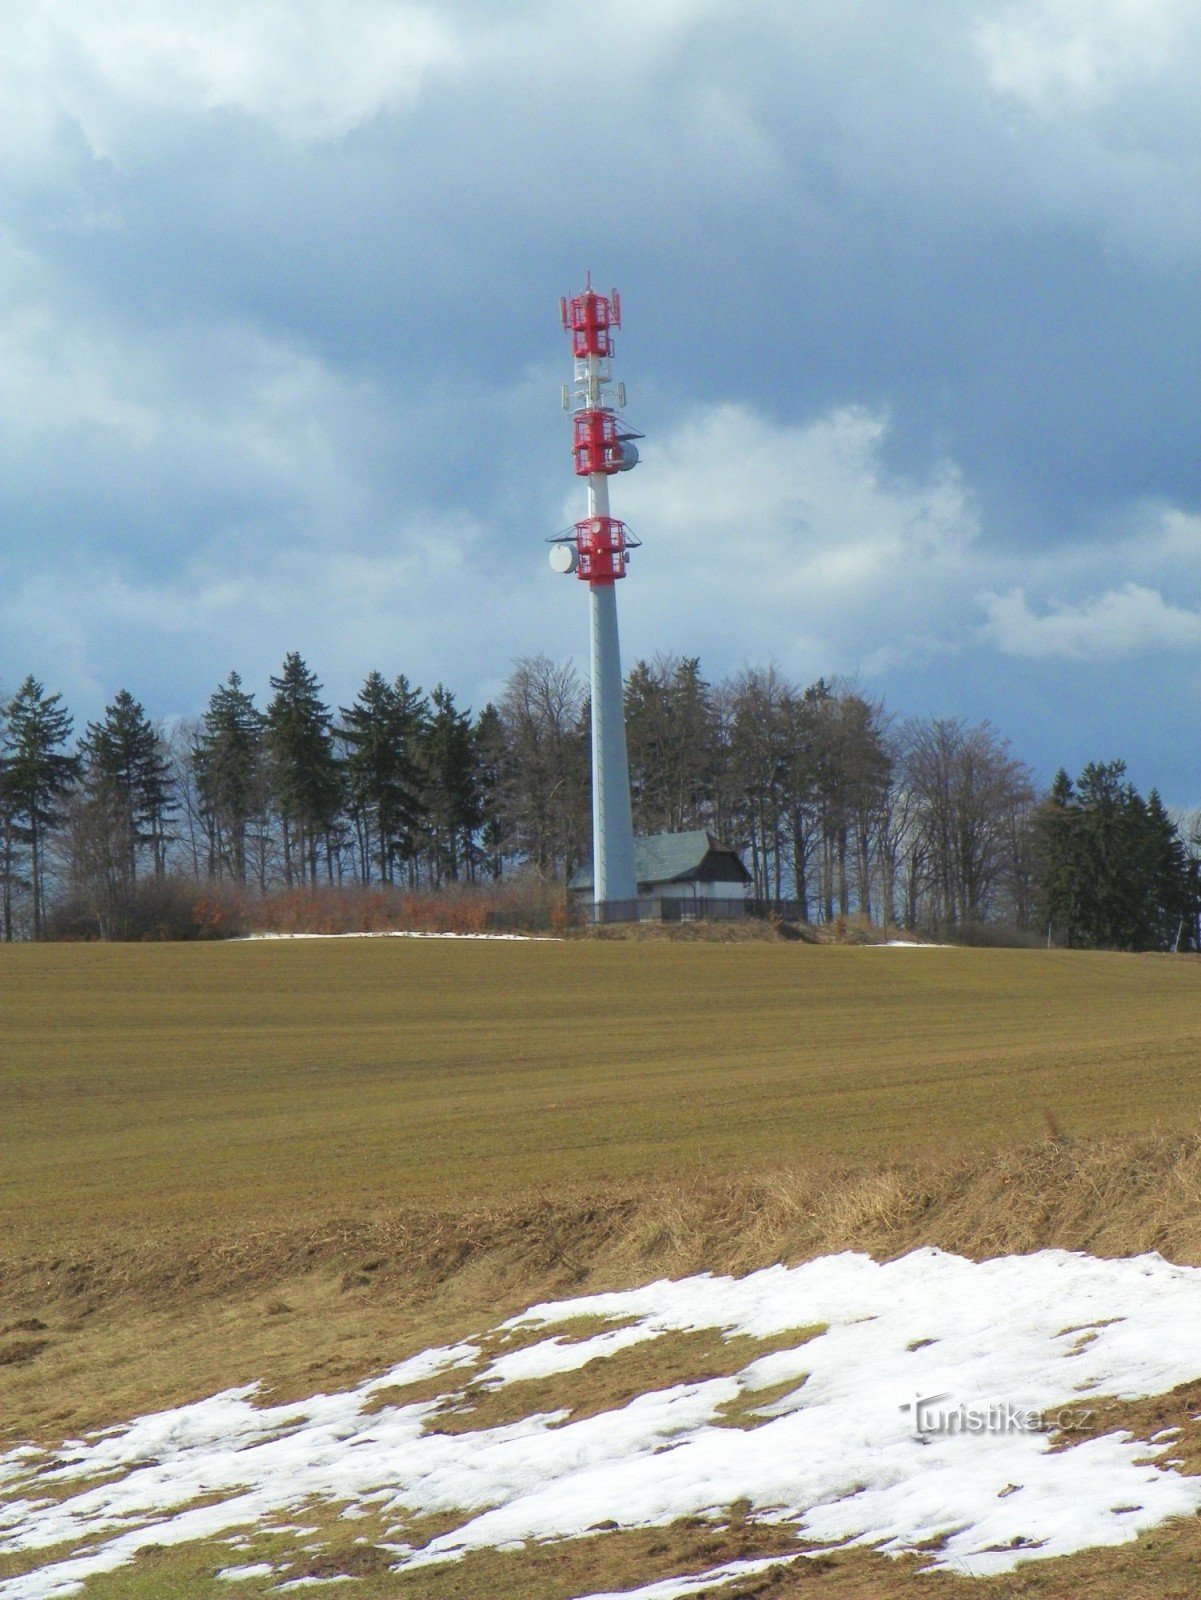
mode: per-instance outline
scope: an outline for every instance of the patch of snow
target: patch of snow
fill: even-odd
[[[263,1562],[227,1568],[218,1571],[215,1575],[218,1579],[226,1581],[234,1581],[272,1575],[274,1569],[270,1563]]]
[[[883,948],[924,949],[941,949],[958,948],[950,944],[927,941],[895,939],[866,944],[860,948],[878,949]]]
[[[359,1392],[370,1395],[381,1389],[389,1387],[401,1387],[465,1367],[473,1367],[482,1356],[479,1346],[469,1343],[460,1343],[452,1346],[435,1347],[406,1359],[384,1373],[361,1384]]]
[[[783,1555],[762,1559],[737,1560],[686,1578],[662,1580],[633,1590],[613,1591],[585,1596],[580,1600],[682,1600],[686,1597],[742,1578],[756,1575],[777,1566],[788,1565],[799,1559],[799,1555]]]
[[[651,1322],[603,1332],[584,1340],[568,1341],[557,1337],[498,1356],[474,1381],[485,1386],[500,1386],[507,1382],[541,1378],[578,1370],[594,1359],[610,1356],[622,1350],[658,1337],[664,1330]]]
[[[1094,1397],[1153,1396],[1201,1376],[1201,1269],[1173,1265],[1153,1255],[1113,1262],[1056,1250],[977,1263],[927,1248],[889,1263],[849,1253],[736,1278],[706,1275],[534,1306],[501,1327],[547,1331],[535,1345],[497,1356],[482,1374],[490,1385],[569,1371],[633,1345],[699,1329],[764,1338],[819,1325],[826,1331],[753,1360],[738,1374],[647,1392],[612,1410],[572,1421],[561,1411],[466,1433],[425,1432],[439,1400],[377,1406],[386,1387],[444,1373],[447,1397],[461,1400],[483,1357],[472,1342],[425,1352],[352,1390],[278,1406],[256,1406],[253,1388],[235,1389],[44,1453],[23,1447],[0,1456],[0,1476],[14,1496],[0,1517],[0,1551],[37,1550],[90,1538],[98,1542],[26,1575],[0,1581],[0,1600],[59,1600],[153,1544],[179,1544],[255,1527],[321,1499],[391,1518],[398,1539],[415,1516],[458,1512],[461,1524],[420,1549],[394,1544],[397,1571],[457,1560],[472,1551],[582,1536],[608,1520],[622,1528],[663,1526],[683,1517],[717,1516],[744,1498],[755,1516],[790,1527],[813,1546],[870,1545],[893,1555],[942,1541],[927,1557],[933,1565],[988,1576],[1020,1563],[1128,1541],[1168,1518],[1201,1510],[1201,1480],[1173,1470],[1168,1437],[1150,1445],[1117,1431],[1050,1451],[1050,1435],[1030,1424]],[[791,1386],[745,1428],[723,1426],[728,1402],[749,1406],[766,1386]],[[572,1344],[555,1330],[582,1315],[629,1323]],[[684,1576],[636,1593],[648,1600],[692,1593]],[[82,1486],[62,1499],[39,1498],[43,1484]]]
[[[558,936],[511,933],[443,932],[412,930],[381,930],[377,931],[356,931],[337,933],[260,931],[237,937],[227,942],[245,942],[269,940],[387,939],[393,938],[410,939],[516,941],[521,942],[562,942]]]
[[[304,1576],[275,1585],[272,1592],[279,1593],[288,1591],[340,1583],[351,1581],[355,1581],[351,1574],[332,1574],[327,1576]]]

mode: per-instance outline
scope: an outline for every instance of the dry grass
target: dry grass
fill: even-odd
[[[1136,1439],[1145,1440],[1171,1432],[1171,1444],[1167,1454],[1183,1472],[1194,1476],[1201,1475],[1201,1382],[1195,1381],[1177,1387],[1166,1393],[1132,1401],[1101,1397],[1069,1409],[1058,1445],[1065,1448],[1084,1439],[1124,1430]]]

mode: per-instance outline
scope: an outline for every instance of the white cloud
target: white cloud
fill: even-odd
[[[801,425],[782,424],[743,404],[697,409],[681,417],[666,440],[646,444],[643,465],[629,478],[614,479],[613,508],[646,541],[623,599],[638,631],[640,654],[660,646],[640,642],[653,627],[677,630],[671,646],[685,650],[698,627],[741,656],[773,654],[788,669],[802,674],[854,669],[886,644],[896,657],[930,646],[913,638],[947,626],[945,597],[963,584],[979,532],[975,507],[953,464],[940,463],[919,481],[890,474],[883,460],[890,427],[886,413],[844,406]]]
[[[219,0],[194,0],[184,8],[157,0],[64,0],[53,7],[30,5],[10,44],[10,69],[24,86],[25,107],[47,95],[83,127],[95,154],[111,154],[114,118],[135,107],[180,112],[234,110],[262,120],[286,136],[318,139],[341,134],[380,111],[411,105],[430,78],[456,73],[463,61],[459,39],[435,8],[373,0],[286,0],[244,0],[235,6]]]
[[[1005,594],[985,593],[978,598],[989,617],[981,636],[1006,654],[1029,658],[1086,661],[1116,659],[1150,651],[1195,649],[1201,645],[1201,612],[1168,603],[1159,592],[1129,581],[1122,587],[1077,603],[1056,602],[1041,616],[1031,609],[1023,589],[1017,586]]]
[[[976,37],[991,87],[1037,106],[1071,105],[1078,108],[1100,104],[1124,85],[1157,76],[1173,63],[1172,46],[1183,13],[1179,0],[1016,0],[977,26]]]
[[[1196,62],[1198,25],[1184,0],[968,0],[951,11],[878,0],[855,6],[731,8],[717,0],[613,0],[601,31],[584,0],[516,0],[504,7],[365,0],[195,0],[183,7],[165,0],[13,0],[5,75],[9,161],[31,169],[44,162],[64,119],[124,172],[153,166],[189,120],[217,111],[235,111],[299,142],[332,140],[381,114],[408,112],[386,211],[429,170],[432,194],[451,196],[459,216],[444,223],[451,235],[470,232],[473,211],[516,210],[536,230],[582,181],[575,150],[586,135],[580,53],[606,81],[597,138],[605,202],[637,247],[664,225],[713,228],[706,211],[768,204],[781,223],[778,249],[794,224],[822,226],[831,199],[866,216],[920,204],[929,227],[1004,229],[1049,209],[1098,224],[1130,249],[1198,248]],[[1139,114],[1104,123],[1114,96],[1142,89]],[[1000,118],[982,83],[1031,116]],[[436,118],[421,115],[437,88]]]
[[[342,372],[291,339],[266,334],[254,324],[232,319],[132,329],[59,302],[38,277],[37,263],[7,251],[4,260],[12,291],[0,338],[0,357],[7,379],[0,393],[0,416],[10,457],[9,492],[50,507],[78,475],[97,511],[112,506],[125,519],[127,539],[157,521],[159,540],[205,538],[235,504],[294,517],[303,505],[310,525],[336,530],[363,519],[373,505],[360,457],[381,430],[382,397],[376,385]],[[50,531],[49,547],[90,533],[58,523]]]
[[[731,404],[696,409],[680,418],[666,440],[644,445],[645,475],[627,481],[639,516],[650,518],[681,551],[700,538],[735,532],[777,554],[788,548],[805,562],[816,561],[832,572],[844,571],[854,578],[881,560],[901,554],[927,556],[960,549],[975,535],[975,515],[955,468],[945,463],[921,484],[888,475],[881,456],[891,426],[886,413],[866,407],[840,406],[802,425],[781,424],[747,405]]]
[[[1201,515],[1187,513],[1170,505],[1162,510],[1149,538],[1149,553],[1157,560],[1198,562],[1201,558]]]
[[[393,0],[192,0],[184,7],[165,0],[14,0],[8,35],[8,105],[21,116],[14,128],[20,141],[46,137],[56,111],[78,123],[97,156],[114,156],[128,114],[146,110],[183,116],[228,109],[264,122],[285,137],[304,140],[334,139],[377,115],[413,107],[429,84],[467,78],[494,87],[480,102],[481,121],[516,121],[496,93],[497,82],[507,76],[509,93],[536,75],[548,90],[556,78],[565,103],[578,104],[582,50],[595,53],[597,64],[619,60],[625,83],[650,70],[720,8],[720,0],[620,0],[606,12],[603,35],[597,35],[595,13],[580,0],[518,0],[490,15],[473,5],[405,3]],[[743,105],[727,105],[701,88],[699,103],[710,139],[757,142],[758,134]]]

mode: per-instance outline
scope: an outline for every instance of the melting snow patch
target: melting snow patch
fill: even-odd
[[[945,949],[958,947],[949,944],[922,940],[893,939],[871,943],[861,946],[861,948],[874,949],[888,948],[893,949]]]
[[[215,1576],[219,1579],[227,1581],[236,1581],[270,1575],[274,1569],[270,1563],[263,1562],[223,1569],[218,1571]]]
[[[775,1566],[786,1565],[800,1558],[794,1554],[755,1560],[738,1560],[687,1578],[662,1580],[634,1590],[614,1591],[586,1596],[581,1600],[681,1600],[710,1588],[764,1572]]]
[[[557,936],[508,933],[444,932],[418,930],[378,930],[334,933],[306,932],[285,932],[263,931],[237,937],[229,942],[242,942],[271,940],[345,939],[386,938],[480,940],[534,942],[562,942]]]
[[[826,1331],[753,1360],[737,1374],[645,1392],[614,1409],[574,1420],[562,1409],[471,1432],[425,1431],[441,1400],[388,1404],[387,1389],[441,1374],[447,1399],[461,1403],[482,1359],[475,1343],[428,1351],[352,1390],[279,1406],[256,1406],[253,1389],[235,1389],[44,1453],[24,1446],[0,1456],[0,1552],[75,1547],[69,1556],[0,1583],[0,1600],[53,1600],[78,1592],[89,1577],[132,1561],[140,1549],[229,1535],[297,1512],[315,1498],[388,1519],[396,1570],[457,1560],[475,1551],[595,1534],[598,1522],[629,1530],[704,1515],[720,1521],[731,1502],[747,1501],[751,1518],[791,1527],[811,1548],[865,1544],[895,1554],[924,1547],[931,1564],[982,1575],[1011,1570],[1018,1562],[1128,1541],[1167,1518],[1201,1510],[1201,1480],[1173,1470],[1171,1431],[1146,1444],[1118,1431],[1051,1449],[1051,1428],[1064,1410],[1101,1396],[1134,1400],[1201,1377],[1201,1272],[1151,1256],[1111,1262],[1059,1251],[975,1263],[926,1248],[885,1264],[851,1253],[735,1278],[706,1276],[536,1306],[502,1326],[536,1342],[495,1358],[482,1377],[493,1390],[527,1377],[561,1375],[569,1406],[573,1370],[641,1342],[653,1371],[654,1342],[697,1329],[778,1341],[791,1330],[824,1325]],[[739,1562],[699,1578],[679,1576],[634,1592],[643,1600],[667,1600],[748,1572]],[[402,1541],[413,1518],[451,1513],[459,1524],[418,1550]],[[555,1330],[584,1315],[626,1324],[571,1343]],[[751,1426],[726,1426],[731,1401]]]
[[[335,1574],[327,1576],[305,1576],[282,1583],[275,1586],[274,1592],[283,1592],[341,1583],[354,1580],[351,1574]]]

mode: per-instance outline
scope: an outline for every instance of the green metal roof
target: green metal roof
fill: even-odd
[[[714,839],[705,829],[635,838],[635,874],[640,889],[645,885],[689,880],[700,876],[710,855],[728,857],[729,874],[718,874],[718,881],[749,882],[751,878],[736,850]],[[594,885],[591,862],[581,866],[570,878],[568,888],[574,891],[591,889]],[[706,878],[713,879],[713,863],[705,874]]]

